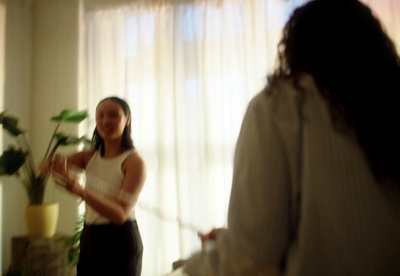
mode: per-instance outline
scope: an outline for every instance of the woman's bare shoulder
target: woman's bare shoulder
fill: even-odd
[[[138,152],[135,151],[130,154],[127,157],[124,162],[123,166],[125,170],[128,169],[133,169],[137,171],[144,171],[145,169],[145,163],[143,159]]]

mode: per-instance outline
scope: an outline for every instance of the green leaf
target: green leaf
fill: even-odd
[[[66,134],[62,132],[59,132],[54,135],[57,142],[56,143],[61,146],[74,145],[84,142],[85,143],[87,139],[85,136],[79,137],[81,138],[74,136],[70,135],[66,135]]]
[[[15,149],[14,147],[10,146],[7,150],[6,149],[0,157],[0,175],[12,175],[18,172],[18,171],[22,166],[25,162],[27,154],[29,153],[23,151],[20,149]]]
[[[0,122],[3,126],[3,128],[9,132],[12,136],[17,136],[24,132],[18,127],[18,120],[16,117],[8,116],[5,115],[5,112],[1,112],[3,113],[0,113]]]
[[[51,117],[51,121],[63,122],[67,122],[78,123],[82,121],[88,117],[88,115],[87,111],[77,111],[66,109],[62,111],[61,112],[58,116]]]
[[[57,146],[58,145],[65,145],[66,141],[68,137],[69,136],[62,132],[58,132],[54,134],[54,138],[55,138]]]

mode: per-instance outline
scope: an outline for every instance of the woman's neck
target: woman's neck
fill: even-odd
[[[104,158],[112,158],[117,156],[122,153],[121,142],[110,142],[104,144]]]

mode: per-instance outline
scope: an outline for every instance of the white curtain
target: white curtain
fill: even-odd
[[[307,1],[269,0],[247,0],[171,1],[86,0],[85,25],[85,39],[86,89],[89,113],[94,117],[96,103],[105,96],[115,95],[125,98],[130,104],[133,115],[133,139],[138,150],[147,163],[148,177],[137,207],[137,217],[144,245],[143,275],[160,275],[171,270],[172,263],[181,258],[185,258],[201,247],[196,231],[207,231],[214,227],[225,226],[231,185],[233,152],[243,115],[249,101],[266,83],[266,76],[274,67],[277,44],[280,37],[280,31],[294,7]],[[384,2],[393,4],[397,1],[368,0],[382,7]],[[94,129],[94,120],[88,126],[89,132]],[[399,21],[394,15],[391,20]]]

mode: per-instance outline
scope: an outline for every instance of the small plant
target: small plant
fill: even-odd
[[[31,150],[24,131],[19,127],[17,118],[7,115],[5,111],[0,114],[0,123],[7,132],[15,139],[16,145],[10,145],[3,153],[0,157],[0,176],[7,175],[14,175],[20,179],[26,190],[30,204],[42,204],[47,180],[51,172],[39,174],[36,169],[36,165],[31,154]],[[75,145],[81,143],[90,144],[90,141],[84,136],[80,138],[57,131],[63,122],[75,123],[79,123],[86,119],[88,115],[86,111],[63,110],[58,116],[54,116],[50,120],[57,123],[52,135],[45,154],[43,160],[49,159],[53,157],[60,146]]]
[[[67,262],[70,268],[69,270],[69,274],[67,275],[70,275],[72,270],[73,269],[78,265],[80,250],[80,240],[83,230],[85,219],[85,215],[81,215],[78,219],[75,226],[74,233],[70,236],[62,237],[58,239],[58,241],[64,243],[64,244],[68,249],[67,258]]]

